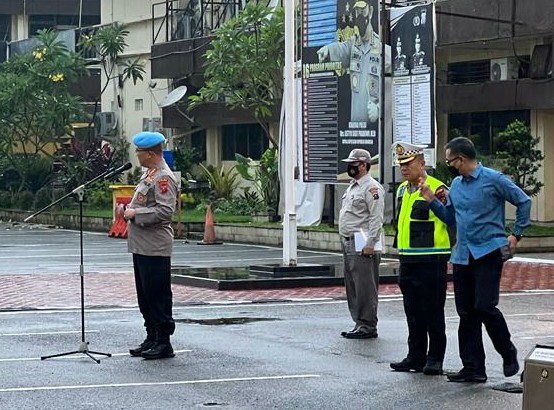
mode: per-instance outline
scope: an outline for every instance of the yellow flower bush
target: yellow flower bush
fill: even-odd
[[[45,47],[41,48],[38,48],[32,52],[33,56],[36,60],[43,61],[47,53],[47,48]]]
[[[55,74],[51,74],[49,77],[52,82],[59,82],[64,81],[65,77],[63,73],[59,73]]]

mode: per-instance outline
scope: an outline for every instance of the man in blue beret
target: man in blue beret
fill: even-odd
[[[177,184],[175,176],[163,158],[162,144],[167,141],[162,134],[155,132],[140,132],[133,137],[133,143],[136,147],[135,151],[141,166],[148,168],[138,184],[131,202],[123,214],[128,223],[128,250],[133,256],[134,274],[139,308],[143,317],[147,335],[145,340],[137,347],[130,350],[131,356],[142,357],[149,360],[173,357],[174,353],[169,337],[174,333],[175,325],[172,315],[172,296],[170,274],[173,239],[172,218],[175,209],[177,193]]]

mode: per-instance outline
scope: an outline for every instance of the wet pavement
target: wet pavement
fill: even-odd
[[[136,303],[130,256],[126,251],[126,241],[95,233],[84,232],[85,328],[80,316],[79,233],[37,226],[0,224],[0,370],[4,376],[0,384],[0,409],[186,409],[209,408],[236,409],[460,409],[521,409],[523,395],[492,390],[506,381],[517,386],[518,376],[507,379],[502,376],[502,361],[486,337],[488,383],[475,385],[448,383],[445,377],[391,372],[388,363],[404,358],[407,333],[401,296],[395,284],[380,286],[379,338],[359,341],[340,338],[339,333],[352,327],[342,286],[240,291],[219,291],[179,285],[173,285],[177,329],[172,341],[178,355],[173,359],[153,362],[128,357],[127,349],[143,339],[142,321]],[[500,306],[506,317],[519,352],[520,364],[536,343],[554,344],[554,262],[546,255],[521,255],[505,265]],[[218,266],[246,266],[262,262],[279,263],[282,249],[226,243],[220,246],[201,246],[177,241],[173,264],[197,267]],[[450,286],[446,307],[448,342],[445,370],[459,370],[456,334],[458,322]],[[83,333],[92,350],[114,354],[97,364],[82,353],[40,361],[41,356],[71,351],[80,347]],[[299,251],[299,262],[339,264],[341,256],[335,253]]]

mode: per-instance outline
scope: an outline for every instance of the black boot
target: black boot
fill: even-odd
[[[134,357],[140,357],[143,352],[148,350],[150,349],[155,345],[156,341],[156,335],[155,331],[147,329],[147,336],[145,340],[137,347],[129,350],[130,355]]]
[[[170,358],[175,356],[174,351],[170,343],[170,339],[169,335],[158,335],[157,340],[153,346],[149,350],[143,351],[141,355],[144,359],[149,360],[153,360],[166,358]]]

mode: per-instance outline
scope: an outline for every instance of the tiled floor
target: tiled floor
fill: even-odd
[[[37,274],[33,275],[4,275],[0,284],[0,309],[5,310],[60,308],[76,308],[80,306],[80,276],[76,274]],[[262,290],[230,291],[219,291],[180,285],[173,285],[174,304],[199,304],[223,302],[237,302],[310,299],[324,298],[341,299],[345,297],[344,288],[340,286]],[[90,307],[115,306],[136,306],[136,301],[133,277],[131,273],[91,273],[84,276],[85,292],[85,306]],[[554,264],[512,261],[505,265],[501,287],[501,291],[542,290],[554,290]],[[380,285],[380,294],[385,295],[401,294],[396,284]],[[452,292],[452,283],[448,289]]]

